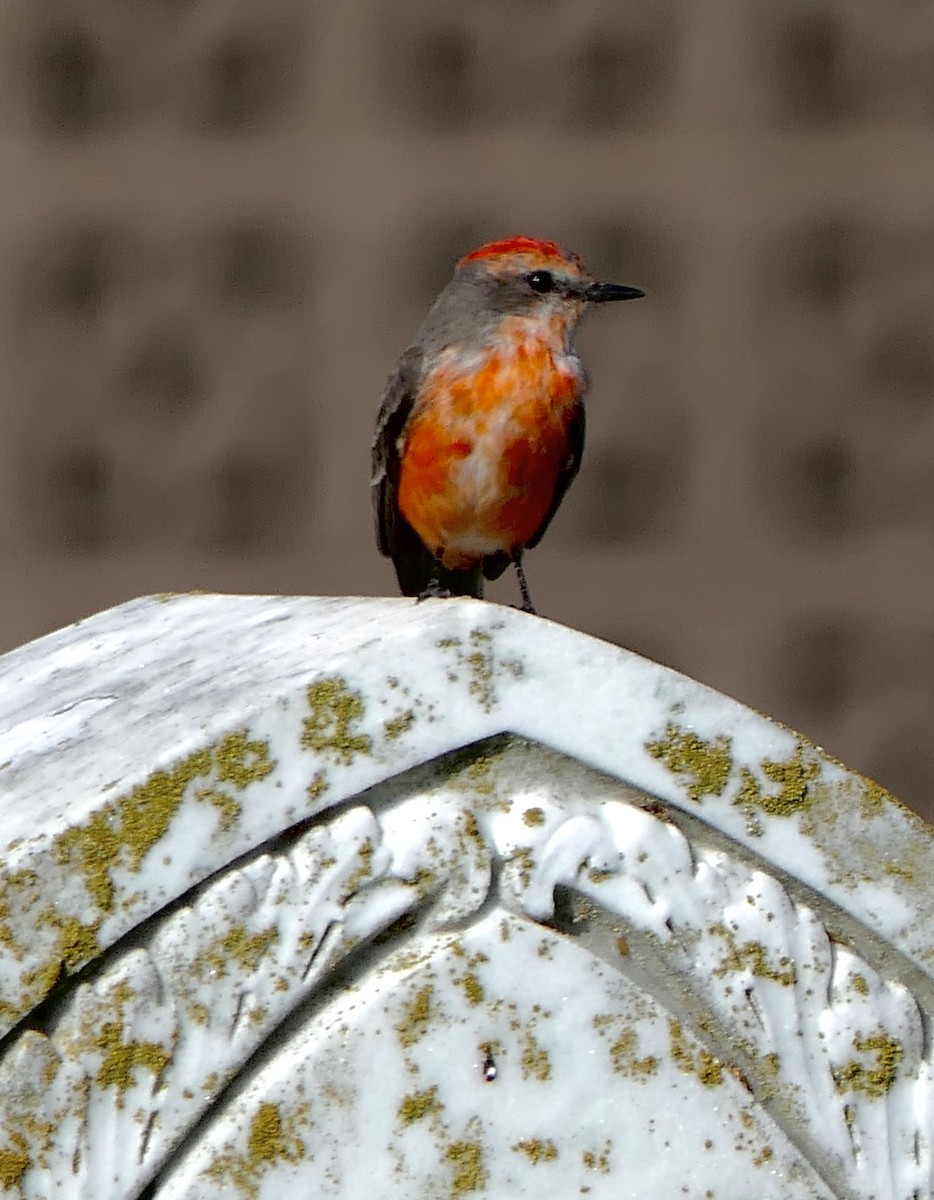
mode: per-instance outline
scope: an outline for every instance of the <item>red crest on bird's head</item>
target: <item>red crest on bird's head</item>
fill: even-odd
[[[584,264],[578,255],[567,251],[553,241],[535,239],[523,236],[514,236],[485,244],[461,258],[457,265],[459,269],[474,263],[483,263],[493,267],[521,260],[526,267],[570,265],[584,271]]]

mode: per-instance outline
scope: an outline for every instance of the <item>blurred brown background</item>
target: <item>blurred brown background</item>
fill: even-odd
[[[471,0],[5,0],[0,9],[0,549],[0,649],[137,594],[196,588],[324,594],[394,594],[392,570],[374,551],[368,497],[369,439],[382,381],[456,257],[481,241],[518,232],[560,240],[583,253],[602,276],[645,287],[648,300],[595,314],[580,341],[594,380],[585,466],[549,536],[527,565],[541,612],[654,657],[778,716],[932,815],[934,682],[934,9],[928,0]],[[493,595],[514,601],[511,579]]]

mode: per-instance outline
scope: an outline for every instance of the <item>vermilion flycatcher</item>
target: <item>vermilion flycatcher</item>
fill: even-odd
[[[586,426],[582,400],[589,380],[573,346],[576,326],[589,304],[643,297],[639,288],[594,281],[581,258],[551,242],[515,237],[482,246],[460,260],[452,279],[439,294],[409,348],[403,352],[384,390],[374,439],[372,483],[378,544],[381,553],[392,558],[403,595],[419,596],[466,595],[482,598],[484,579],[497,579],[511,562],[515,564],[525,611],[534,612],[522,564],[523,551],[538,544],[579,468]]]

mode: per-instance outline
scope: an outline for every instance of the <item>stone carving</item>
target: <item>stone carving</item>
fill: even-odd
[[[931,928],[921,885],[930,835],[892,801],[786,731],[665,670],[555,627],[483,605],[368,602],[317,602],[195,597],[132,604],[8,657],[4,757],[12,796],[34,790],[38,829],[8,843],[3,882],[3,999],[8,1033],[0,1049],[0,1182],[12,1196],[161,1197],[298,1194],[433,1196],[527,1194],[776,1196],[921,1197],[932,1193]],[[869,863],[851,831],[876,832],[878,854],[897,853],[899,870],[856,881],[832,835],[814,825],[831,794],[849,798],[853,865]],[[119,765],[148,744],[155,772]],[[54,800],[55,778],[74,784],[68,804]],[[215,654],[228,664],[228,678],[209,670]],[[550,669],[567,681],[563,692],[548,687]],[[9,805],[10,826],[29,815]]]

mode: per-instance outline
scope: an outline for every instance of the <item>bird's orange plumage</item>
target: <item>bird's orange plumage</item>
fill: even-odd
[[[505,336],[480,359],[449,354],[425,379],[401,447],[398,504],[402,515],[448,569],[465,569],[477,566],[485,556],[502,550],[511,556],[535,537],[550,507],[557,479],[568,460],[568,426],[584,382],[582,374],[557,361],[547,341]]]

